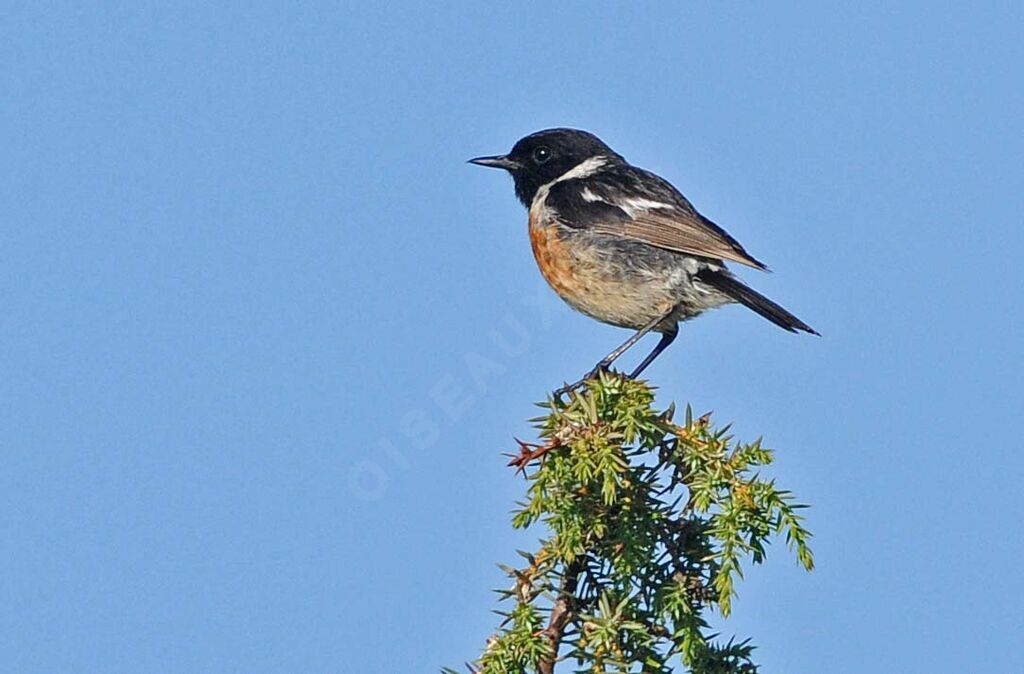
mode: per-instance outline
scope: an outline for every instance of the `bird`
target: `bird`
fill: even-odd
[[[604,323],[636,331],[632,336],[602,359],[584,377],[555,391],[556,398],[578,388],[610,367],[626,351],[652,331],[662,334],[658,343],[628,376],[636,379],[678,336],[678,325],[711,309],[738,302],[786,331],[820,334],[797,317],[744,283],[725,266],[728,261],[768,272],[767,266],[747,252],[741,244],[717,224],[700,214],[683,194],[664,178],[633,165],[591,132],[569,128],[539,130],[518,140],[507,154],[472,158],[468,163],[505,170],[511,175],[518,200],[528,209],[528,229],[532,252],[542,275],[553,290],[575,310]]]

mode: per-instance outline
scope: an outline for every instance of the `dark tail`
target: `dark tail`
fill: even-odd
[[[706,269],[698,273],[696,279],[716,289],[752,310],[781,328],[791,332],[802,331],[816,335],[820,335],[815,330],[777,304],[747,286],[736,278],[725,272]]]

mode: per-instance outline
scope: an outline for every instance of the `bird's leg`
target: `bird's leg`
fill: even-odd
[[[654,348],[634,370],[629,376],[631,378],[636,378],[674,341],[678,333],[678,327],[674,325],[671,331],[663,333],[659,342]]]
[[[578,381],[572,384],[568,384],[556,390],[552,395],[557,399],[581,387],[589,380],[597,377],[599,373],[608,371],[612,363],[666,318],[674,311],[674,307],[659,315],[646,324],[622,344],[598,362],[593,369]],[[648,355],[640,365],[629,377],[635,377],[654,360],[660,352],[666,348],[675,337],[677,331],[673,329],[673,333],[666,333],[652,353]]]

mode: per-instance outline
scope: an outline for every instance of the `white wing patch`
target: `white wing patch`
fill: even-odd
[[[637,197],[620,200],[615,200],[596,193],[586,186],[581,192],[580,195],[583,200],[590,203],[597,202],[606,203],[617,207],[626,212],[629,217],[634,218],[637,214],[654,209],[673,209],[674,205],[643,198]]]
[[[630,198],[615,204],[620,208],[626,212],[629,216],[635,218],[636,214],[647,211],[657,209],[673,209],[674,205],[642,198]]]

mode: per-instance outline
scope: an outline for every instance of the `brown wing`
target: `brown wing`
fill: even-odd
[[[765,265],[746,252],[740,244],[714,223],[695,211],[689,213],[676,208],[655,208],[648,210],[630,212],[629,218],[607,219],[588,225],[592,231],[638,240],[661,248],[703,257],[732,261],[761,270],[768,269]]]
[[[622,163],[617,163],[584,180],[571,180],[557,183],[550,189],[547,201],[557,213],[570,215],[568,222],[572,225],[607,234],[641,241],[653,246],[692,255],[735,262],[766,271],[766,266],[751,255],[723,229],[700,214],[676,188],[656,174]]]

